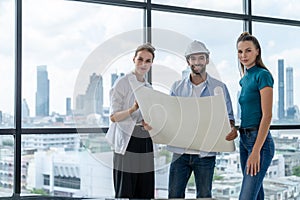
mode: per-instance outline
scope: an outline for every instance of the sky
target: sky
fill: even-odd
[[[115,41],[127,32],[141,28],[143,12],[139,10],[92,4],[59,0],[24,0],[23,4],[23,19],[22,96],[27,102],[30,108],[31,117],[35,115],[36,69],[37,65],[47,65],[50,82],[50,112],[57,112],[65,115],[65,99],[70,96],[73,101],[76,93],[84,93],[89,78],[89,74],[81,74],[87,61],[96,50],[111,41]],[[211,52],[211,65],[215,75],[227,84],[233,101],[233,106],[237,104],[236,95],[239,88],[238,82],[239,78],[238,64],[236,55],[235,42],[242,30],[243,24],[237,21],[208,18],[199,16],[193,17],[187,15],[167,14],[153,10],[152,19],[153,28],[164,29],[176,34],[180,34],[192,40],[196,39],[203,41]],[[276,103],[277,95],[277,59],[284,59],[286,66],[294,67],[294,86],[299,85],[300,73],[298,58],[300,54],[300,43],[297,38],[300,32],[300,27],[289,27],[281,25],[270,25],[253,22],[253,33],[261,43],[263,54],[263,59],[275,78],[274,91],[274,103]],[[0,81],[5,84],[0,84],[0,93],[2,97],[0,101],[0,109],[5,113],[13,114],[14,88],[14,17],[13,12],[14,8],[13,1],[0,0],[0,25],[1,29],[0,34]],[[172,82],[179,78],[181,71],[187,67],[182,55],[176,54],[171,43],[167,49],[160,49],[160,43],[165,39],[171,39],[157,36],[157,52],[153,68],[154,83],[157,89],[167,92]],[[267,0],[263,1],[253,0],[253,14],[295,19],[299,19],[300,2],[296,0]],[[104,87],[105,98],[103,103],[108,106],[108,93],[110,86],[110,72],[129,72],[133,66],[132,60],[134,47],[118,54],[117,58],[111,58],[110,62],[106,62],[104,57],[99,57],[100,65],[105,62],[106,66],[100,66],[94,71],[102,74],[105,80]],[[215,9],[226,12],[242,12],[242,6],[239,0],[225,1],[207,0],[199,1],[191,0],[182,5],[181,1],[153,1],[153,3],[177,3],[183,6],[207,9]],[[294,101],[300,107],[300,92],[295,90]],[[113,53],[114,49],[110,49],[107,53]],[[174,42],[180,43],[177,39],[173,38]],[[156,69],[163,69],[163,72]]]

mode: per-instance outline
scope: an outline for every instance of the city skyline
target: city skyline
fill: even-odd
[[[76,97],[76,103],[74,103],[72,108],[72,99],[69,97],[65,97],[65,113],[60,113],[60,115],[69,115],[73,114],[78,115],[78,114],[86,116],[93,113],[101,115],[105,118],[107,114],[103,110],[104,95],[103,93],[104,89],[103,82],[103,78],[101,75],[97,75],[94,72],[90,77],[85,93],[81,94]],[[278,116],[273,117],[273,121],[278,117],[278,120],[291,119],[295,119],[299,117],[299,111],[295,107],[297,108],[297,105],[293,105],[293,98],[294,94],[293,85],[293,67],[285,67],[284,63],[284,59],[278,59],[278,95]],[[43,113],[42,117],[43,116],[48,116],[51,114],[46,115],[47,107],[51,103],[49,98],[47,89],[52,87],[50,85],[51,81],[48,77],[47,65],[37,65],[37,83],[42,84],[37,87],[36,95],[37,97],[37,101],[35,107],[38,108],[38,104],[42,103],[44,109],[43,112],[36,110],[39,113]],[[22,118],[24,119],[30,117],[30,107],[25,99],[23,99],[22,108]],[[119,77],[124,75],[123,71],[120,73],[112,72],[110,75],[110,85],[112,86]],[[240,110],[238,104],[237,104],[235,116],[237,121],[239,121]],[[190,72],[189,68],[182,71],[182,77],[186,76]],[[35,117],[41,116],[41,114],[34,116]],[[286,70],[286,76],[283,75]],[[53,113],[57,113],[56,111],[52,111]],[[107,119],[103,119],[103,121],[107,121]],[[40,90],[44,91],[42,94]],[[274,108],[276,105],[274,102]],[[238,92],[237,97],[238,99]]]
[[[86,5],[67,1],[38,1],[29,6],[30,1],[24,4],[24,23],[27,28],[23,30],[23,56],[22,65],[23,69],[22,80],[22,97],[25,98],[31,110],[30,114],[33,116],[35,112],[35,80],[31,77],[35,72],[35,65],[46,63],[48,67],[51,84],[51,90],[49,98],[51,99],[50,112],[65,113],[65,98],[72,96],[76,77],[85,58],[98,46],[117,34],[136,29],[141,27],[142,10],[133,12],[132,9],[90,4]],[[232,20],[217,20],[213,18],[182,16],[170,13],[155,12],[153,14],[153,27],[170,29],[193,39],[201,39],[208,44],[217,67],[221,73],[223,81],[228,82],[230,92],[234,98],[232,103],[236,104],[236,94],[238,90],[238,85],[236,81],[238,77],[237,65],[235,51],[235,40],[242,30],[243,23]],[[296,86],[300,78],[300,72],[297,68],[299,49],[293,40],[286,40],[283,44],[281,36],[286,35],[290,38],[296,38],[299,31],[294,26],[272,25],[255,22],[253,26],[254,33],[261,42],[264,61],[272,73],[277,75],[277,58],[284,58],[287,66],[294,66],[294,77]],[[5,114],[14,115],[14,67],[13,62],[14,58],[11,54],[13,47],[14,35],[14,30],[11,24],[13,17],[11,1],[1,1],[4,26],[7,30],[0,38],[5,48],[1,51],[3,71],[0,75],[3,82],[8,84],[1,84],[1,91],[5,92],[0,106],[0,110]],[[273,11],[278,16],[292,17],[297,20],[299,15],[294,9],[288,10],[275,5],[274,10],[267,9],[268,1],[253,11],[259,13],[263,10],[264,14],[271,15]],[[214,6],[219,9],[225,6],[200,1],[198,2],[183,2],[188,6]],[[223,34],[228,40],[217,38],[211,34],[215,27],[226,30]],[[122,18],[109,18],[110,13],[120,13],[129,15],[126,20]],[[300,91],[294,90],[295,104],[300,105]],[[187,28],[192,26],[195,20],[201,28],[192,32]],[[229,8],[241,9],[240,3],[236,1]],[[278,102],[277,88],[274,93],[274,105]],[[69,11],[57,14],[57,9],[64,9]],[[176,17],[176,23],[166,19],[171,17]],[[46,15],[40,11],[47,7]],[[56,18],[50,17],[52,13],[56,13]],[[48,48],[39,48],[42,43]],[[121,70],[127,63],[121,63]],[[41,20],[48,22],[46,27]],[[265,34],[272,31],[274,35]],[[180,29],[177,23],[183,24]],[[274,87],[278,88],[276,80]],[[65,20],[71,22],[66,25]],[[284,5],[290,5],[288,1]],[[127,26],[119,26],[120,23]],[[52,27],[56,27],[55,32]],[[160,53],[158,48],[158,57]]]

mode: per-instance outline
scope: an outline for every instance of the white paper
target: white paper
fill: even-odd
[[[152,128],[150,134],[154,143],[165,144],[172,146],[204,151],[211,152],[230,152],[235,150],[234,142],[225,140],[226,136],[231,130],[225,103],[223,94],[214,96],[197,98],[193,97],[174,97],[146,87],[139,87],[134,88],[134,93],[135,95],[144,119]]]

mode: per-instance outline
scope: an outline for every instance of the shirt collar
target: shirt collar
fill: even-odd
[[[211,79],[210,75],[207,73],[206,74],[206,79],[203,83],[205,84],[203,85],[206,85],[210,83]],[[190,79],[190,74],[186,79],[186,80],[188,84],[188,85],[192,86],[193,84]]]
[[[139,84],[143,84],[147,87],[151,86],[151,84],[147,81],[146,77],[144,82],[139,82],[136,78],[135,74],[132,72],[130,73],[128,73],[127,76],[130,77],[134,77],[134,81],[135,79]]]
[[[246,73],[250,73],[255,71],[257,68],[256,64],[255,66],[252,67],[248,69],[246,67]]]

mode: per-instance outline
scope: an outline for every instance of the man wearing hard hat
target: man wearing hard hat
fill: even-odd
[[[169,174],[169,191],[168,198],[185,198],[185,189],[192,172],[194,172],[197,193],[196,194],[196,198],[208,198],[212,197],[211,190],[216,157],[216,152],[206,152],[170,146],[166,146],[169,151],[173,152],[173,156]],[[231,131],[226,138],[228,140],[234,140],[237,136],[237,132],[234,126],[234,118],[231,100],[227,87],[224,83],[210,76],[206,71],[206,67],[209,62],[209,51],[203,43],[196,40],[189,44],[186,50],[185,55],[188,64],[191,70],[190,75],[183,79],[184,80],[177,81],[172,85],[171,92],[171,96],[196,97],[213,96],[214,94],[215,88],[222,88],[223,93],[226,104],[229,119],[232,127]]]

